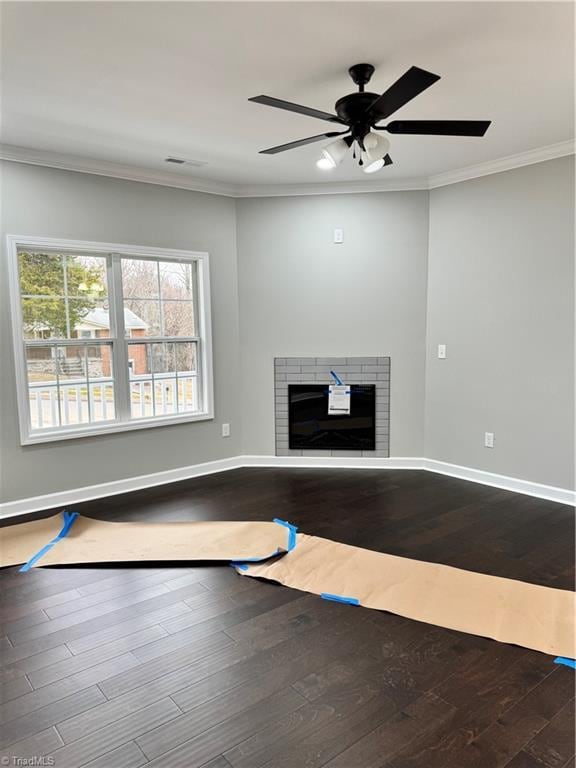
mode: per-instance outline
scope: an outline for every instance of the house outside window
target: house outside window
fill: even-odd
[[[21,439],[23,444],[213,418],[208,254],[119,245],[8,236],[13,326]]]

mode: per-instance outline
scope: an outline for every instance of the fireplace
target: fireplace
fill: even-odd
[[[375,385],[350,384],[350,412],[345,414],[330,414],[328,405],[329,395],[329,387],[325,384],[300,384],[288,386],[289,449],[368,451],[375,450],[375,407]]]

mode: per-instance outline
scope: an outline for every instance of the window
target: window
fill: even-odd
[[[32,443],[213,418],[208,254],[83,242],[8,236],[18,400],[22,444]]]

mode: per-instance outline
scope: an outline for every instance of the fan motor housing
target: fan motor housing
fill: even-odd
[[[355,92],[339,99],[335,105],[335,110],[338,117],[350,125],[367,122],[367,113],[370,106],[380,95],[368,92]]]

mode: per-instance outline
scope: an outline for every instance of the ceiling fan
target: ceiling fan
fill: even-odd
[[[334,168],[342,161],[351,146],[355,157],[358,150],[359,164],[368,174],[393,163],[388,151],[391,142],[374,131],[386,131],[391,134],[408,134],[482,137],[486,133],[491,121],[454,120],[395,120],[385,125],[377,125],[379,121],[385,119],[440,79],[441,77],[413,65],[381,95],[364,91],[374,72],[374,66],[370,64],[358,64],[351,67],[348,71],[359,91],[339,98],[334,107],[336,115],[290,102],[263,95],[252,97],[249,101],[317,118],[346,127],[344,131],[332,131],[262,150],[259,154],[276,154],[328,138],[341,137],[323,149],[322,156],[316,165],[325,169]]]

